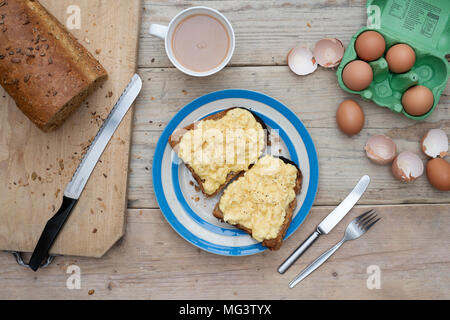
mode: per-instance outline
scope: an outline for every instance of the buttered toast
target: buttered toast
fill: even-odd
[[[302,173],[296,164],[289,160],[266,155],[257,161],[248,171],[241,173],[239,177],[228,185],[213,211],[213,215],[217,218],[247,232],[253,237],[271,250],[278,250],[281,246],[286,232],[292,220],[293,213],[297,205],[296,196],[300,193],[302,181]]]
[[[266,126],[263,121],[249,110],[235,107],[222,111],[207,117],[184,128],[176,130],[169,138],[168,142],[189,170],[204,194],[208,196],[213,196],[220,192],[231,180],[249,168],[262,154],[268,142]]]

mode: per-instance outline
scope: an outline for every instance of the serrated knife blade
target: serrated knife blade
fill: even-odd
[[[135,100],[142,88],[142,81],[139,75],[135,74],[105,120],[80,163],[64,192],[62,204],[57,212],[47,223],[41,235],[33,252],[28,265],[34,272],[41,266],[42,262],[46,259],[53,244],[78,200],[89,178],[102,154],[117,128]]]
[[[329,233],[345,216],[359,200],[367,188],[370,182],[370,178],[368,175],[364,175],[359,181],[352,191],[348,195],[318,226],[316,230],[281,264],[278,269],[279,274],[283,274],[315,241],[320,235]]]
[[[91,174],[104,150],[120,123],[139,93],[142,87],[142,82],[140,77],[136,74],[135,74],[125,90],[113,108],[101,127],[83,158],[64,192],[64,196],[74,199],[79,199],[80,196]]]

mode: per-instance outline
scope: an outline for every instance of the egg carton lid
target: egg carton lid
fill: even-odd
[[[399,39],[409,42],[426,51],[434,51],[441,56],[445,56],[450,53],[450,0],[367,0],[366,4],[368,17],[368,24],[370,29],[379,29],[392,35]]]

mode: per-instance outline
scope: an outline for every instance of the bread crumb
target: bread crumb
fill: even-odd
[[[95,52],[96,54],[100,54],[101,53],[101,49],[96,49]]]

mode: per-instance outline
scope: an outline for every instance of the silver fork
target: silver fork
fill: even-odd
[[[324,253],[307,267],[299,274],[289,283],[289,288],[292,288],[305,278],[315,270],[321,265],[335,252],[341,247],[343,243],[349,240],[354,240],[362,236],[366,232],[377,222],[382,218],[378,218],[373,208],[354,219],[348,226],[345,232],[343,239],[334,246]]]

